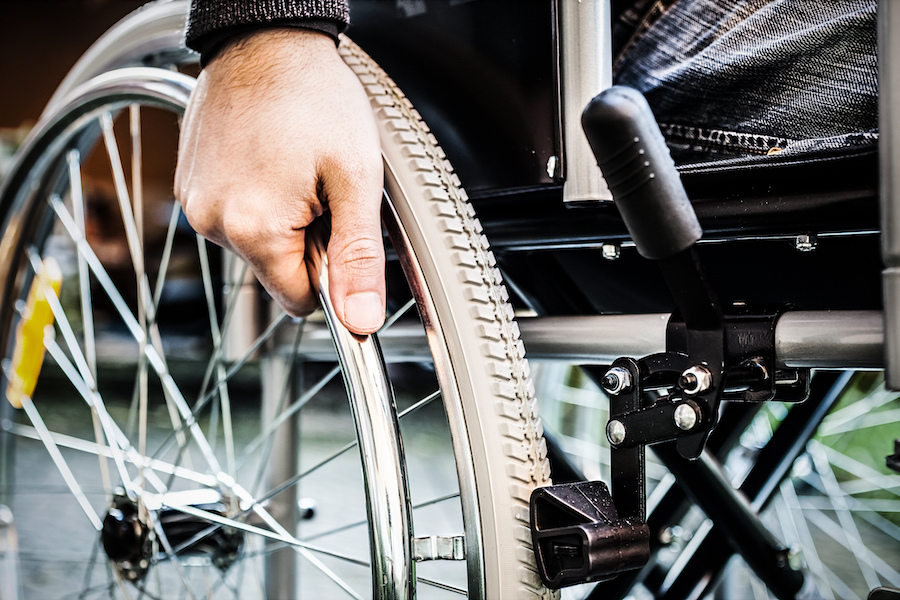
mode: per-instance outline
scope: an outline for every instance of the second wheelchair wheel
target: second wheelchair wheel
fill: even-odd
[[[347,40],[341,45],[347,61],[367,83],[385,139],[387,205],[385,220],[410,292],[393,292],[389,327],[419,330],[430,351],[404,351],[396,364],[386,347],[387,366],[370,346],[362,363],[337,332],[336,351],[318,342],[327,332],[316,318],[297,323],[266,301],[240,264],[190,231],[167,185],[154,185],[154,172],[171,174],[172,162],[144,149],[177,139],[177,118],[194,83],[189,77],[158,69],[128,69],[99,76],[70,93],[44,117],[20,155],[2,193],[2,274],[3,424],[0,434],[0,502],[10,507],[19,536],[17,582],[26,597],[349,598],[526,598],[551,597],[535,573],[527,525],[530,490],[548,482],[549,468],[519,334],[479,224],[443,155],[417,114],[384,74]],[[403,371],[409,376],[394,382],[396,402],[390,398],[390,376]],[[373,390],[371,381],[385,396],[369,413]],[[335,378],[343,372],[350,404]],[[397,144],[392,136],[398,127],[408,134]]]

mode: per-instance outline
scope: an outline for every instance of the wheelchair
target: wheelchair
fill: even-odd
[[[380,334],[361,341],[341,328],[328,301],[324,230],[313,252],[322,310],[307,319],[292,319],[270,301],[241,261],[192,232],[164,180],[173,174],[178,121],[193,87],[198,57],[183,47],[185,0],[152,2],[120,22],[96,42],[61,83],[0,189],[0,341],[4,397],[0,435],[0,503],[11,509],[3,527],[19,536],[0,553],[5,597],[242,598],[731,598],[896,598],[900,549],[897,399],[880,384],[880,369],[897,378],[891,204],[896,157],[869,147],[802,160],[775,156],[761,165],[676,168],[655,141],[652,116],[609,126],[606,110],[622,112],[621,98],[587,120],[593,151],[581,131],[581,111],[611,77],[604,2],[430,2],[353,4],[354,25],[339,51],[366,87],[378,123],[385,163],[383,224],[388,258],[389,316]],[[575,364],[610,402],[602,436],[609,441],[606,483],[592,482],[540,416],[531,365],[540,360]],[[649,211],[629,205],[633,178],[615,179],[622,146],[597,149],[616,136],[649,140],[636,159],[661,165]],[[881,3],[883,91],[898,88],[900,12],[889,0]],[[882,453],[875,459],[854,450],[864,438]]]

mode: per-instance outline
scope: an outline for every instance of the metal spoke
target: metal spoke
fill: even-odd
[[[220,358],[215,358],[214,361],[216,373],[218,397],[222,413],[224,435],[226,447],[226,463],[228,471],[233,477],[236,473],[234,442],[231,415],[230,398],[227,385],[223,382],[225,375],[225,370]],[[222,347],[223,339],[219,327],[210,272],[208,255],[206,249],[206,240],[197,234],[196,239],[200,261],[202,279],[205,293],[210,326],[214,348],[218,349]],[[211,436],[215,434],[211,430]]]
[[[881,389],[866,397],[852,403],[829,414],[820,427],[819,434],[825,436],[848,432],[859,428],[858,421],[868,416],[878,408],[898,399],[896,392]],[[890,421],[882,421],[882,424],[896,421],[896,417]]]
[[[126,182],[123,168],[113,128],[113,120],[110,112],[104,112],[100,118],[102,134],[113,177],[113,181],[120,210],[123,220],[127,244],[135,271],[137,282],[139,287],[138,294],[139,304],[142,300],[152,305],[149,289],[144,287],[144,257],[140,237],[135,220],[133,209]],[[146,298],[141,297],[146,293]]]
[[[832,424],[829,422],[823,424],[819,431],[819,435],[823,437],[834,435],[854,432],[866,428],[879,427],[900,422],[900,409],[893,409],[868,413],[853,420]],[[892,402],[897,398],[891,398]]]
[[[417,577],[417,582],[431,586],[436,588],[455,593],[465,596],[468,596],[468,591],[458,588],[439,582],[427,578],[421,577]]]
[[[398,419],[403,418],[410,414],[411,414],[428,405],[441,396],[441,390],[437,390],[399,413],[398,414]]]
[[[125,449],[128,461],[138,467],[169,475],[174,475],[179,478],[206,487],[215,488],[218,483],[218,479],[211,475],[207,475],[142,455]],[[60,447],[109,458],[113,458],[113,451],[106,445],[56,432],[50,432],[51,438],[56,445]],[[41,440],[34,428],[23,424],[13,423],[4,423],[2,430],[27,439]],[[165,492],[167,488],[150,474],[149,478],[159,493]]]
[[[870,501],[864,502],[848,494],[845,498],[855,514],[882,532],[900,542],[900,527],[880,515],[881,509],[875,509],[869,505]],[[800,507],[804,509],[821,510],[831,510],[832,507],[820,480],[814,480],[810,477],[803,477],[802,481],[823,495],[818,497],[812,496],[805,496],[800,500]]]
[[[336,366],[318,380],[312,387],[307,390],[293,403],[268,424],[265,429],[248,444],[242,453],[238,461],[238,466],[242,466],[259,447],[265,442],[271,438],[279,426],[280,426],[300,410],[326,385],[340,372],[340,367]]]
[[[97,257],[84,238],[78,234],[72,219],[58,197],[50,197],[50,203],[69,235],[75,242],[78,249],[86,258],[90,267],[101,286],[107,294],[135,340],[139,342],[146,339],[144,332],[117,290]],[[144,354],[161,381],[166,399],[173,401],[174,408],[181,417],[187,421],[190,416],[190,411],[184,398],[168,371],[164,360],[154,344],[145,345]],[[222,471],[218,467],[218,462],[209,447],[208,442],[193,419],[187,426],[212,471]],[[183,432],[182,426],[176,426],[177,432]]]
[[[160,523],[154,517],[151,513],[147,512],[147,516],[151,523],[150,523],[171,562],[177,574],[183,585],[184,591],[194,600],[197,598],[185,575],[180,561],[174,551]]]
[[[254,342],[239,360],[233,363],[223,379],[222,383],[228,382],[245,364],[262,345],[274,334],[276,330],[289,316],[283,310],[272,322],[269,326]],[[173,439],[186,428],[192,430],[198,426],[196,419],[199,414],[216,395],[216,390],[209,390],[195,405],[193,409],[187,412],[183,424],[176,427],[168,435],[153,456],[158,456],[167,450]]]
[[[151,599],[149,600],[162,600],[161,597],[150,592],[145,585],[133,581],[133,584],[140,592],[142,596],[145,595]],[[140,600],[140,597],[137,599]]]
[[[82,490],[75,477],[58,448],[53,442],[48,430],[30,397],[23,394],[21,398],[22,406],[32,423],[54,464],[74,497],[88,518],[94,528],[99,531],[102,527],[102,522],[98,514],[94,511]]]
[[[137,491],[126,469],[123,450],[119,443],[118,432],[111,420],[99,395],[92,393],[84,381],[79,378],[77,371],[54,340],[45,337],[45,346],[48,352],[91,409],[96,411],[103,427],[107,442],[107,446],[110,450],[112,459],[116,465],[119,476],[129,496],[133,496]]]
[[[97,389],[97,385],[86,359],[82,353],[70,323],[56,294],[52,289],[46,289],[45,296],[77,368],[78,374],[71,371],[68,375],[70,380],[78,389],[81,382],[86,389],[82,391],[92,411],[96,416],[114,453],[113,459],[123,483],[126,487],[131,488],[131,481],[124,464],[124,460],[111,432],[109,424],[110,419]],[[52,337],[45,335],[44,344],[61,368],[70,363]],[[42,263],[36,252],[30,249],[28,253],[35,273],[41,273]],[[109,481],[105,480],[103,485],[108,486]]]
[[[208,362],[198,397],[198,401],[204,397],[215,367],[219,364],[224,353],[224,337],[221,337],[218,345],[214,344],[213,352]],[[240,294],[234,293],[229,297],[221,329],[227,332],[231,324],[231,320],[236,308]],[[247,268],[247,264],[242,262],[241,265],[240,277],[243,278]]]
[[[857,562],[869,589],[873,589],[879,585],[879,579],[872,566],[872,554],[868,549],[862,539],[848,506],[843,492],[819,443],[814,440],[808,445],[808,452],[811,457],[843,531],[843,535],[847,544]]]
[[[858,494],[875,491],[884,491],[900,497],[900,475],[885,475],[869,466],[846,455],[830,447],[819,443],[818,447],[826,455],[828,462],[854,476],[857,480],[842,484],[843,491],[848,494]]]
[[[846,533],[842,528],[842,524],[838,523],[821,511],[813,509],[806,509],[804,513],[807,520],[849,552],[853,553],[854,549]],[[880,573],[891,586],[900,586],[900,574],[890,565],[874,553],[866,552],[865,560],[869,561],[868,568],[874,573]],[[880,583],[870,587],[867,581],[869,589],[877,587]],[[857,556],[858,561],[864,558]]]
[[[82,325],[84,332],[85,355],[92,375],[96,378],[96,346],[88,266],[85,258],[79,254],[77,258],[81,304]],[[81,176],[80,153],[76,150],[71,150],[67,155],[67,159],[70,188],[70,197],[72,202],[75,221],[81,235],[86,237],[86,221]]]
[[[409,311],[415,304],[415,299],[410,299],[399,309],[388,318],[380,331],[384,331],[388,329],[397,321]]]
[[[115,579],[115,583],[126,600],[131,600],[131,595],[126,587],[121,575],[118,571],[113,569],[113,575]]]
[[[358,439],[350,442],[332,454],[295,476],[284,482],[272,490],[257,499],[257,502],[263,502],[279,494],[290,487],[296,484],[304,478],[346,453],[358,445]],[[398,414],[398,419],[410,414],[431,403],[440,396],[440,391],[436,391],[405,410]]]
[[[97,365],[95,332],[93,318],[93,313],[89,274],[86,262],[82,256],[78,255],[77,260],[84,349],[84,353],[88,368],[94,382],[94,387],[92,391],[96,392]],[[86,237],[86,224],[81,171],[80,154],[78,150],[74,149],[67,153],[66,159],[68,168],[70,197],[76,222],[81,234]],[[111,479],[106,459],[99,457],[99,467],[104,489],[111,490]],[[95,438],[98,442],[102,442],[102,427],[97,414],[92,410],[92,421]]]
[[[799,544],[803,549],[803,556],[812,573],[817,574],[821,581],[826,581],[825,566],[818,554],[810,531],[799,502],[793,482],[789,479],[785,479],[780,486],[781,497],[785,505],[786,511],[776,511],[776,514],[790,524],[792,533]],[[835,600],[829,585],[820,590],[826,600]],[[793,518],[797,514],[801,518]]]
[[[303,537],[301,541],[310,541],[339,533],[357,527],[368,524],[368,519],[357,521],[311,535]],[[434,499],[413,505],[412,510],[416,510],[460,497],[459,492],[455,492]]]
[[[274,488],[265,494],[256,498],[253,502],[251,506],[245,508],[237,515],[233,518],[240,518],[246,515],[253,510],[256,505],[261,504],[290,488],[304,478],[357,446],[357,442],[355,441],[347,444],[334,453],[303,472],[293,477]],[[188,540],[182,543],[182,547],[187,547],[205,537],[211,534],[219,528],[219,525],[212,525],[212,526],[196,534]]]
[[[298,327],[288,360],[285,364],[290,365],[285,369],[284,378],[278,400],[278,406],[273,414],[281,414],[284,410],[284,406],[287,401],[288,393],[294,389],[291,383],[296,375],[295,370],[297,354],[303,331],[303,327]],[[275,445],[276,436],[271,434],[266,441],[266,446],[262,453],[258,465],[268,465]],[[257,476],[252,488],[255,492],[259,492],[268,474],[268,469],[260,467],[257,471]],[[244,457],[249,457],[252,452],[251,447],[256,440],[262,436],[258,436],[245,448]],[[275,357],[268,360],[280,360]],[[267,420],[264,416],[263,423]],[[264,414],[268,411],[264,410]]]
[[[112,592],[119,584],[115,581],[109,581],[104,584],[99,584],[81,591],[77,595],[78,600],[82,600],[88,597],[88,594],[96,594],[105,592],[113,599]],[[69,597],[75,597],[74,591]],[[108,572],[107,576],[111,579],[111,576]]]
[[[160,265],[154,290],[153,303],[157,307],[160,301],[165,282],[174,243],[174,239],[181,211],[181,207],[179,203],[174,203],[170,217]]]
[[[121,307],[114,301],[114,303],[134,335],[136,330],[142,332],[134,337],[139,345],[140,355],[152,360],[148,353],[148,337],[162,371],[168,374],[163,351],[161,338],[156,322],[156,308],[150,293],[149,283],[145,272],[143,251],[128,192],[114,131],[111,113],[105,112],[100,119],[102,133],[113,176],[115,190],[122,218],[128,246],[136,276],[138,288],[138,305],[139,319],[135,318],[122,300]],[[175,397],[171,397],[172,387],[164,381],[163,389],[173,426],[177,428],[181,409],[178,405],[180,392]],[[70,229],[69,234],[75,240],[80,252],[84,252],[81,242],[86,239],[82,236],[74,234]],[[182,453],[186,452],[187,440],[182,434],[178,438]],[[116,288],[109,280],[109,287],[103,286],[109,295]],[[69,226],[61,213],[65,211],[63,206],[63,211],[56,211],[68,230]],[[89,254],[85,253],[85,258],[91,263]],[[206,455],[207,460],[213,457],[211,453]],[[197,440],[202,450],[204,443]],[[95,265],[91,264],[97,276]],[[51,205],[56,206],[51,197]],[[116,289],[115,295],[121,297]],[[96,263],[102,268],[97,259]],[[191,460],[186,456],[186,461]]]
[[[300,542],[291,534],[271,515],[265,509],[260,503],[260,500],[254,499],[249,492],[222,472],[219,476],[221,483],[232,490],[244,508],[248,508],[259,517],[276,533],[287,539]],[[293,550],[313,565],[351,596],[362,600],[345,582],[314,556],[304,547],[293,545]]]
[[[289,546],[295,546],[318,553],[323,554],[366,567],[371,566],[368,562],[346,555],[334,552],[302,541],[293,536],[287,536],[246,523],[222,516],[192,506],[163,501],[164,505],[172,509],[204,520],[222,526],[243,531],[255,535],[280,542]],[[183,543],[178,548],[189,547]]]
[[[149,297],[149,281],[144,270],[146,266],[143,260],[144,237],[143,208],[143,173],[140,106],[132,104],[129,108],[129,121],[132,151],[132,186],[133,206],[121,206],[124,215],[129,210],[133,210],[137,237],[136,241],[142,257],[135,274],[140,288],[147,282]],[[141,455],[146,455],[148,397],[148,366],[145,357],[146,338],[139,342],[139,355],[136,388],[138,399],[138,450]],[[138,293],[138,321],[143,331],[148,334],[147,311],[144,301],[144,296],[139,288]],[[142,466],[138,475],[141,489],[144,489],[144,474]],[[149,303],[155,307],[155,301],[150,297]]]

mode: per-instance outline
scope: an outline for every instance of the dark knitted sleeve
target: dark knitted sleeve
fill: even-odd
[[[186,46],[201,53],[205,62],[224,40],[235,34],[262,27],[279,26],[295,26],[318,30],[335,38],[349,25],[349,13],[348,0],[192,0],[186,34]]]

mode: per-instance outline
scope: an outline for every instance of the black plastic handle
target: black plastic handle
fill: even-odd
[[[702,231],[656,121],[646,100],[640,92],[624,86],[613,86],[595,97],[583,112],[582,123],[586,136],[630,234],[642,256],[652,259],[662,259],[670,257],[691,247],[702,236]]]

